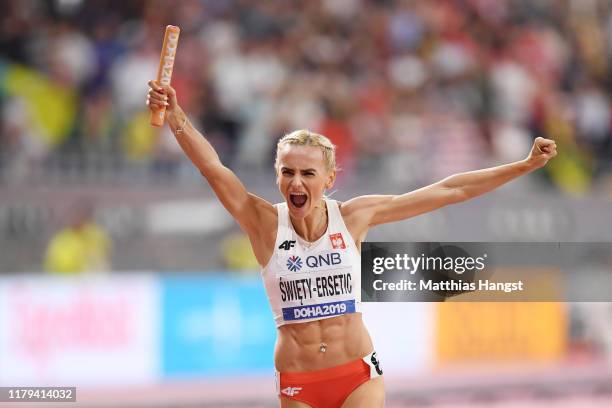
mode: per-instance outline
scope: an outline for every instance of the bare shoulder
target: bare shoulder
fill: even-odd
[[[252,207],[254,211],[255,218],[255,222],[257,229],[268,230],[272,227],[276,227],[278,218],[277,210],[275,206],[271,203],[264,199],[254,194],[249,193],[249,198]]]
[[[267,264],[273,253],[276,240],[278,220],[277,207],[266,200],[249,192],[249,199],[254,209],[253,213],[255,218],[253,224],[254,226],[247,232],[255,256],[259,264],[263,267]]]
[[[370,227],[373,218],[381,204],[388,200],[389,196],[375,195],[367,195],[353,198],[345,202],[339,202],[340,213],[347,228],[358,247],[365,237]]]

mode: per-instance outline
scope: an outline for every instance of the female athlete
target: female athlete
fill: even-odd
[[[304,130],[294,131],[278,141],[276,163],[277,183],[284,202],[275,205],[249,192],[233,172],[222,164],[214,148],[191,124],[178,104],[175,89],[150,80],[147,104],[154,111],[166,106],[166,119],[182,149],[207,180],[220,201],[249,237],[254,253],[262,269],[262,276],[278,330],[274,361],[277,372],[277,390],[281,408],[364,408],[384,407],[384,387],[382,373],[369,334],[362,321],[360,310],[360,245],[370,228],[381,224],[402,220],[478,196],[543,166],[557,154],[555,141],[541,138],[536,139],[529,155],[525,160],[492,168],[453,175],[439,182],[403,195],[371,195],[358,197],[342,203],[327,199],[323,193],[334,184],[336,174],[335,147],[326,137]]]

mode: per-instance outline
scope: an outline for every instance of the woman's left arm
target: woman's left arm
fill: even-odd
[[[343,204],[343,214],[346,220],[360,220],[356,223],[361,225],[362,229],[385,223],[402,220],[437,209],[446,205],[457,203],[473,198],[488,192],[514,179],[544,166],[549,160],[557,155],[556,144],[553,140],[537,137],[528,157],[521,161],[495,167],[453,175],[438,182],[403,195],[374,195],[357,197]],[[362,235],[366,231],[361,231],[358,235]]]
[[[508,164],[490,168],[453,175],[441,181],[443,188],[455,190],[460,202],[476,197],[492,190],[518,177],[543,167],[549,160],[557,155],[556,144],[553,140],[546,139],[538,137],[534,142],[529,156],[524,160]]]

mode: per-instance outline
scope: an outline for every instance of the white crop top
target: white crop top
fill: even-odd
[[[266,267],[262,271],[262,277],[277,327],[289,323],[299,323],[323,319],[349,313],[359,312],[361,307],[361,263],[360,254],[343,221],[337,202],[332,200],[325,200],[328,214],[328,228],[320,239],[312,243],[305,242],[295,231],[291,223],[286,203],[276,204],[278,215],[278,226],[274,252]]]

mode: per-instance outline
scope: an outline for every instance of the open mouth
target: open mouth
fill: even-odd
[[[304,206],[306,204],[308,197],[305,193],[290,193],[289,197],[291,202],[296,208],[300,208]]]

